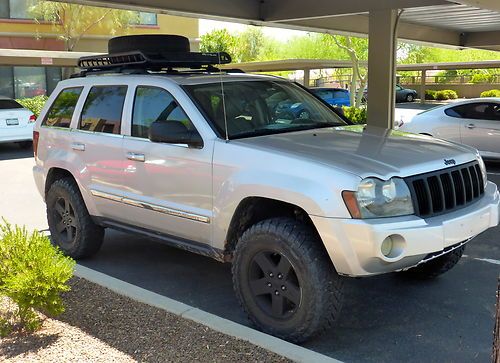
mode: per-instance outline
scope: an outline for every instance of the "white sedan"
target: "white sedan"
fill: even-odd
[[[0,97],[0,143],[17,142],[22,147],[30,147],[33,139],[33,128],[36,118],[32,112],[24,107],[14,100],[6,97]]]
[[[480,98],[476,99],[471,99],[436,107],[417,114],[411,120],[404,123],[399,127],[400,131],[429,135],[435,137],[469,145],[475,147],[484,158],[493,159],[500,159],[500,98]]]

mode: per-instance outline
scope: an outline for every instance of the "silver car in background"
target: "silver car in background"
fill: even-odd
[[[430,109],[416,115],[410,121],[403,124],[398,128],[402,131],[427,135],[469,145],[479,150],[481,157],[491,159],[500,159],[500,98],[480,98],[476,99],[471,99],[441,106]]]

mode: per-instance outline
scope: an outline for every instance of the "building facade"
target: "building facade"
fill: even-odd
[[[0,0],[0,49],[18,49],[57,50],[61,51],[65,50],[64,42],[53,25],[47,22],[37,21],[30,16],[29,9],[34,0]],[[16,98],[32,97],[51,93],[58,81],[62,80],[62,70],[58,67],[35,65],[30,67],[0,64],[0,96]],[[149,34],[162,33],[183,35],[190,39],[192,49],[198,49],[198,20],[193,18],[187,18],[144,12],[139,12],[139,22],[130,26],[127,30],[127,34]],[[98,26],[88,32],[78,43],[74,51],[107,52],[107,41],[111,36]]]

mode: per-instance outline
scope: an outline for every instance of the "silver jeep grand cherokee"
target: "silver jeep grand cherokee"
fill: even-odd
[[[225,53],[189,53],[187,39],[173,36],[141,36],[137,38],[115,38],[110,41],[110,55],[79,60],[83,73],[58,85],[36,123],[34,136],[36,163],[33,176],[46,204],[52,242],[73,258],[89,257],[99,250],[107,227],[141,234],[232,264],[235,293],[254,324],[264,331],[294,342],[302,342],[331,324],[341,311],[343,276],[365,276],[397,271],[412,277],[431,278],[448,271],[459,261],[468,240],[499,223],[499,194],[495,185],[488,181],[483,161],[475,149],[446,141],[389,130],[351,125],[322,101],[294,83],[279,78],[218,71],[213,65],[230,61]],[[158,51],[159,44],[172,47]]]

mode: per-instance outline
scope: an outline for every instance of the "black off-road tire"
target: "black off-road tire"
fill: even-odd
[[[120,53],[134,51],[141,51],[146,54],[162,52],[174,52],[185,53],[190,51],[190,46],[189,39],[183,36],[176,35],[156,34],[148,34],[144,35],[134,35],[122,36],[111,38],[108,42],[108,53]]]
[[[104,228],[95,224],[89,214],[76,182],[71,178],[63,178],[55,181],[51,186],[46,196],[47,214],[48,222],[52,243],[57,246],[67,255],[75,259],[79,259],[92,256],[99,250],[102,244],[104,236]],[[61,223],[64,223],[65,231],[60,230]],[[68,228],[70,228],[73,238],[69,238]]]
[[[465,245],[444,255],[412,268],[408,270],[402,272],[402,274],[408,277],[418,279],[432,279],[437,277],[443,274],[453,268],[459,261],[463,254],[465,249]]]
[[[343,300],[343,278],[337,274],[327,254],[317,233],[305,224],[289,218],[275,218],[259,222],[246,230],[237,243],[232,267],[233,283],[237,298],[253,324],[262,331],[295,343],[303,342],[329,328],[339,316]],[[286,292],[280,291],[280,283],[295,284],[299,286],[300,296],[299,303],[285,312],[282,319],[273,316],[274,312],[266,311],[262,304],[272,304],[274,292],[279,291],[282,295],[287,307],[291,302],[286,297]],[[271,293],[266,292],[256,295],[252,289],[250,281],[257,282],[258,276],[253,275],[256,257],[270,252],[270,260],[277,258],[273,278],[263,274],[264,282],[264,290],[272,282]],[[291,265],[291,270],[283,280],[279,280],[279,268],[284,255]]]

